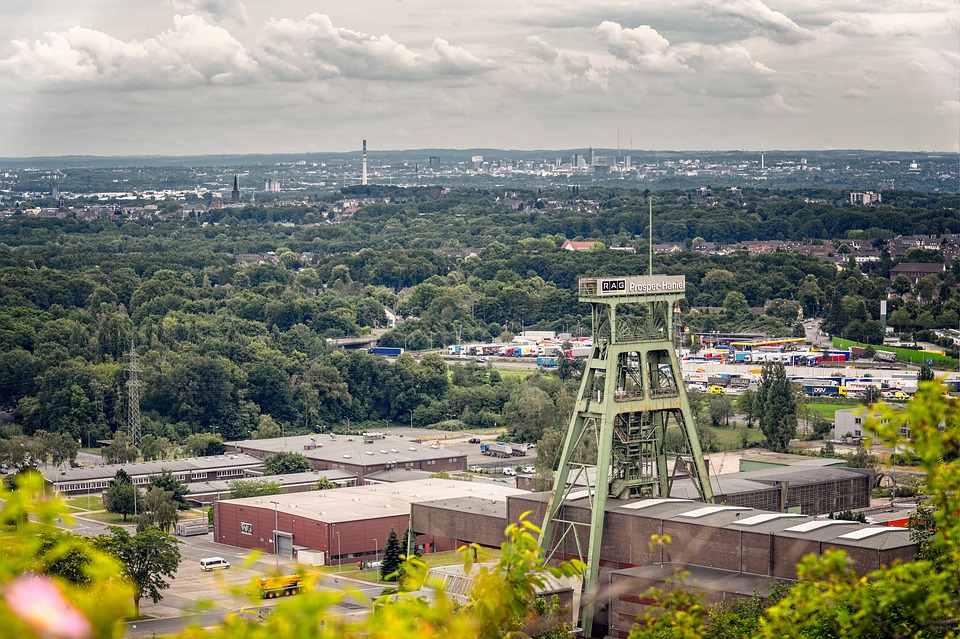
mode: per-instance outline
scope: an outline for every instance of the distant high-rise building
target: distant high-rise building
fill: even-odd
[[[595,158],[593,146],[589,147],[588,156],[588,166],[593,166],[595,162]]]
[[[440,170],[440,158],[436,156],[429,156],[429,166],[431,170],[435,172]]]
[[[861,204],[867,206],[874,204],[878,204],[882,202],[882,198],[880,193],[876,193],[872,191],[867,191],[865,192],[851,192],[849,197],[851,204]]]
[[[483,165],[483,156],[472,156],[471,161],[473,168],[477,169],[481,169]]]
[[[268,178],[265,180],[264,191],[269,192],[279,192],[281,189],[281,181],[278,179],[274,179]]]
[[[362,185],[367,185],[367,157],[366,153],[367,149],[367,141],[364,139],[362,142]]]
[[[624,169],[628,169],[632,168],[632,157],[629,155],[625,155],[624,158],[623,165]]]
[[[235,173],[233,188],[231,198],[232,203],[240,203],[239,178]]]

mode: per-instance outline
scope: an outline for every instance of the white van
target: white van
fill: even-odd
[[[504,467],[502,471],[504,475],[512,476],[516,476],[517,474],[514,468]]]
[[[210,571],[218,569],[230,569],[230,563],[222,557],[210,557],[208,558],[204,558],[200,560],[200,566],[202,571]]]

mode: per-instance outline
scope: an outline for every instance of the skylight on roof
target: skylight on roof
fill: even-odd
[[[844,520],[834,520],[826,519],[824,520],[817,520],[805,522],[785,529],[785,532],[796,532],[805,533],[825,527],[835,525],[851,524],[852,522]]]
[[[751,508],[743,507],[720,505],[722,506],[708,506],[691,511],[679,514],[678,516],[688,518],[698,518],[714,514],[725,511],[748,510],[752,510]]]
[[[679,504],[692,502],[692,500],[675,498],[657,498],[653,499],[648,499],[623,505],[620,508],[637,510],[664,504]]]
[[[869,527],[856,530],[838,536],[838,539],[842,539],[861,540],[881,534],[902,531],[903,529],[895,527]]]
[[[802,518],[804,515],[793,513],[763,513],[735,521],[733,524],[747,526],[752,526],[779,519],[788,518]]]

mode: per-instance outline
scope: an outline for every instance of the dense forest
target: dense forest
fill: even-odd
[[[523,381],[471,363],[449,367],[439,356],[401,357],[395,365],[364,353],[339,351],[327,340],[386,329],[380,344],[429,351],[457,341],[502,340],[529,329],[588,334],[589,310],[577,301],[576,281],[583,276],[645,273],[648,208],[644,193],[610,189],[547,193],[498,193],[374,187],[348,190],[340,198],[377,198],[333,223],[334,200],[294,206],[226,208],[183,219],[42,219],[19,213],[0,221],[0,405],[9,419],[3,442],[43,431],[88,444],[125,427],[130,349],[138,352],[143,433],[171,445],[203,432],[230,439],[392,422],[459,427],[506,426],[530,442],[564,423],[576,382],[540,374]],[[916,333],[958,325],[957,263],[915,284],[890,281],[891,256],[863,268],[850,260],[845,268],[785,250],[755,256],[735,249],[737,241],[787,237],[832,244],[843,254],[843,242],[859,239],[882,249],[896,233],[960,233],[956,196],[892,192],[878,209],[835,204],[836,193],[726,192],[716,200],[695,194],[657,195],[654,242],[721,242],[734,247],[726,256],[683,252],[655,256],[655,271],[687,276],[687,293],[680,324],[691,331],[747,330],[776,335],[802,334],[797,317],[822,316],[829,331],[862,342],[880,343],[879,301],[888,299],[897,330]],[[561,251],[565,238],[597,240],[596,251]],[[914,251],[906,260],[944,261],[938,251]],[[388,331],[386,306],[404,320]],[[10,461],[23,454],[19,444],[0,451]],[[638,253],[604,250],[611,244],[634,247]],[[246,266],[238,257],[252,254],[258,257]]]

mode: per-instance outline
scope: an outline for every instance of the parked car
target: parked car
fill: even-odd
[[[471,444],[479,444],[481,440],[480,439],[476,437],[472,437],[467,441]]]
[[[484,471],[483,467],[477,466],[475,465],[468,468],[469,472],[479,473],[483,473]]]
[[[502,469],[502,473],[505,475],[512,476],[516,476],[517,474],[516,470],[512,468],[508,467],[506,467]]]
[[[536,470],[533,466],[526,466],[522,468],[521,472],[525,474],[535,474]]]

